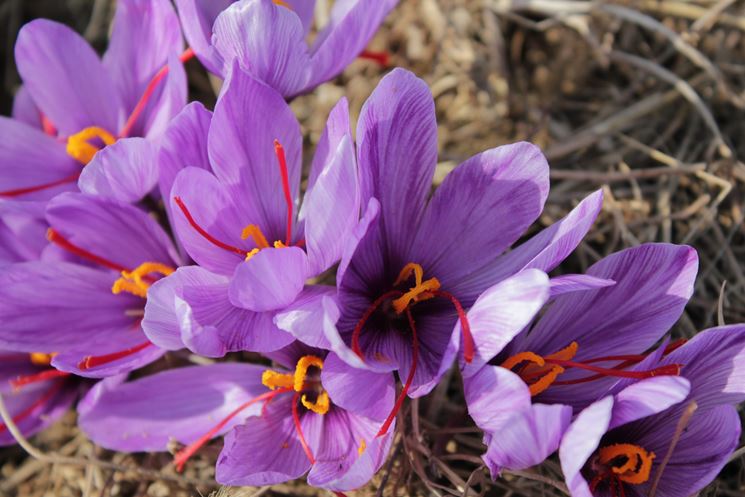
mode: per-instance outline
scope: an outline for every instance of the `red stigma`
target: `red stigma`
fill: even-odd
[[[302,392],[296,392],[293,397],[292,402],[292,415],[298,438],[307,457],[311,464],[315,464],[315,459],[311,450],[304,436],[298,411],[298,403]]]
[[[287,215],[286,238],[285,245],[289,247],[291,244],[291,237],[293,217],[293,201],[290,189],[289,176],[284,149],[283,147],[276,138],[274,141],[274,149],[277,158],[281,176],[282,186],[287,207]]]
[[[14,389],[19,389],[24,386],[30,384],[49,380],[51,379],[65,377],[70,375],[70,373],[54,369],[50,369],[33,374],[19,376],[9,382]]]
[[[471,363],[473,359],[475,350],[475,345],[473,337],[470,330],[470,325],[466,313],[457,298],[448,292],[439,290],[434,292],[437,296],[449,299],[453,303],[460,321],[461,325],[463,340],[463,355],[466,363]]]
[[[57,135],[57,129],[49,118],[45,114],[41,113],[40,114],[41,123],[43,132],[48,135],[53,137]]]
[[[359,58],[373,61],[377,63],[383,67],[389,67],[389,53],[381,51],[381,52],[376,51],[364,50],[359,54]]]
[[[48,401],[52,399],[57,392],[61,389],[64,383],[63,382],[59,382],[53,385],[38,399],[21,412],[12,418],[15,423],[19,423],[28,417],[38,408]],[[4,423],[0,422],[0,433],[4,432],[8,428]]]
[[[99,356],[87,356],[77,364],[78,369],[86,370],[110,363],[137,353],[153,345],[149,340],[133,347],[123,350]]]
[[[353,330],[351,342],[353,351],[364,361],[364,356],[359,343],[359,338],[364,325],[377,308],[387,299],[397,297],[403,294],[402,292],[397,290],[393,290],[383,294],[374,301],[365,311]]]
[[[151,97],[158,85],[169,72],[168,64],[160,69],[150,81],[140,99],[133,110],[119,134],[119,138],[127,137],[130,133],[134,125],[146,106]],[[194,57],[195,53],[191,48],[187,48],[179,57],[181,62],[185,62]]]
[[[603,368],[590,365],[586,363],[577,362],[546,357],[544,361],[548,364],[553,364],[567,368],[576,368],[594,372],[601,376],[608,376],[624,378],[643,379],[659,376],[668,375],[679,376],[682,365],[678,364],[671,364],[644,371],[628,371],[616,368]],[[575,383],[590,381],[597,377],[590,377],[579,380],[569,380]],[[561,382],[554,382],[555,386]],[[567,384],[567,381],[562,384]]]
[[[211,235],[198,224],[180,197],[176,196],[175,195],[174,200],[186,218],[189,223],[201,236],[214,245],[227,251],[235,253],[245,258],[248,252],[223,242],[217,239]]]
[[[397,399],[391,412],[376,435],[378,437],[385,435],[402,406],[405,398],[413,381],[418,361],[419,345],[415,324],[411,311],[408,307],[406,310],[407,317],[412,334],[412,364],[407,378]]]
[[[178,472],[182,471],[185,464],[188,460],[232,419],[245,409],[258,402],[263,401],[269,401],[279,394],[291,391],[291,389],[284,388],[273,391],[270,391],[249,400],[242,404],[230,413],[212,428],[198,439],[181,450],[177,452],[174,458],[174,463]]]
[[[76,173],[58,180],[51,182],[33,186],[10,190],[0,192],[0,197],[14,197],[45,190],[66,184],[76,182],[80,176],[80,172],[76,172]]]
[[[128,268],[92,253],[72,243],[58,232],[52,228],[49,228],[47,232],[47,237],[49,241],[71,253],[89,261],[93,262],[99,265],[119,272],[128,271]]]

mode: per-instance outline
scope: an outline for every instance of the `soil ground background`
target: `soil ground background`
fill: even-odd
[[[652,241],[691,244],[701,257],[696,292],[672,335],[685,338],[712,325],[745,321],[745,231],[744,227],[745,155],[745,2],[734,0],[656,0],[602,1],[580,0],[402,0],[368,48],[390,53],[390,65],[408,68],[427,81],[434,94],[439,122],[438,182],[458,163],[484,149],[525,139],[542,146],[551,163],[552,190],[545,210],[532,232],[562,217],[587,194],[602,187],[606,195],[603,211],[586,240],[561,268],[561,272],[580,272],[610,252]],[[480,466],[481,438],[467,418],[457,375],[452,375],[430,396],[407,406],[390,462],[367,488],[349,494],[353,496],[564,496],[554,484],[562,478],[554,459],[535,471],[490,482]],[[277,496],[328,495],[299,483],[262,489],[219,489],[212,480],[212,467],[221,443],[213,443],[180,477],[171,469],[169,454],[116,454],[96,447],[75,429],[73,414],[31,441],[41,450],[80,459],[93,456],[117,466],[59,464],[33,460],[19,448],[0,449],[0,496],[156,497],[218,494],[222,496]],[[97,49],[104,50],[114,0],[0,0],[0,113],[8,116],[19,81],[11,52],[19,26],[38,16],[65,22],[84,35]],[[357,60],[339,78],[292,102],[305,131],[308,159],[331,107],[342,96],[349,98],[354,115],[387,69],[369,60]],[[744,458],[737,456],[701,496],[745,496]],[[188,66],[192,97],[212,106],[216,84],[194,60]]]

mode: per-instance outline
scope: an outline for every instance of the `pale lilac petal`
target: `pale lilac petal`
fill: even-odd
[[[188,43],[207,70],[215,74],[220,74],[223,64],[222,59],[211,43],[212,28],[217,16],[235,0],[175,0],[185,37]]]
[[[351,138],[347,135],[341,142],[318,177],[312,188],[307,191],[299,217],[305,220],[305,237],[310,267],[309,274],[316,275],[328,269],[338,261],[352,231],[358,223],[360,208],[360,194],[356,163]]]
[[[48,243],[46,237],[48,226],[45,217],[45,202],[21,201],[4,200],[0,199],[0,267],[17,262],[31,261],[39,259]]]
[[[487,365],[473,375],[464,379],[464,393],[469,414],[476,424],[487,433],[498,432],[513,414],[525,410],[531,406],[531,396],[528,388],[521,378],[514,373],[504,368]]]
[[[531,269],[522,272],[491,287],[482,294],[468,312],[467,316],[475,347],[475,353],[472,361],[467,364],[461,355],[460,364],[463,377],[469,377],[501,352],[504,347],[532,320],[548,298],[549,281],[546,274],[539,270]],[[454,332],[455,345],[460,345],[462,330],[459,320]]]
[[[593,497],[588,484],[581,473],[583,467],[598,447],[601,439],[607,430],[611,419],[613,404],[613,397],[608,396],[592,404],[581,412],[568,428],[560,444],[559,455],[561,466],[565,481],[573,497]]]
[[[154,188],[158,180],[158,162],[156,146],[142,138],[128,138],[120,140],[98,152],[83,170],[78,181],[78,186],[82,192],[109,198],[123,202],[134,203],[140,200]]]
[[[315,86],[334,77],[352,62],[367,45],[388,14],[398,2],[398,0],[360,0],[352,2],[335,2],[329,23],[318,35],[318,39],[314,42],[312,60],[313,73],[309,86]]]
[[[172,54],[167,61],[168,72],[164,79],[159,83],[157,89],[150,98],[137,121],[142,128],[140,134],[152,139],[158,139],[167,128],[172,118],[180,112],[188,101],[188,87],[186,71],[182,62],[176,54]],[[138,134],[136,126],[129,136]]]
[[[292,303],[302,290],[309,274],[308,259],[304,251],[297,247],[262,249],[249,260],[243,262],[237,267],[230,284],[229,293],[230,301],[236,306],[258,312],[278,310]]]
[[[113,81],[95,52],[82,37],[65,25],[43,19],[37,19],[25,25],[19,33],[15,48],[15,57],[18,69],[25,86],[40,109],[52,122],[63,136],[74,134],[89,126],[99,126],[113,134],[117,133],[124,117],[122,103]]]
[[[306,36],[312,27],[316,1],[317,0],[285,0],[285,2],[290,9],[299,17],[304,28]]]
[[[331,160],[345,136],[352,136],[351,132],[348,100],[343,96],[332,109],[329,114],[324,130],[317,144],[308,179],[308,188],[312,188],[317,178]]]
[[[287,205],[284,197],[279,164],[274,147],[275,139],[281,144],[285,152],[291,197],[297,200],[302,164],[302,137],[299,124],[291,109],[279,93],[235,67],[226,83],[222,95],[215,108],[208,139],[208,149],[214,173],[223,185],[229,189],[242,214],[243,222],[239,229],[249,224],[255,224],[261,228],[269,243],[278,240],[285,242],[287,222]]]
[[[136,451],[166,451],[172,439],[186,445],[195,441],[243,403],[268,391],[261,383],[262,366],[248,364],[224,363],[205,366],[194,366],[169,370],[120,385],[103,392],[91,392],[88,397],[97,396],[94,402],[84,402],[84,408],[79,409],[79,426],[95,443],[109,449],[131,452]],[[243,410],[214,435],[226,432],[250,416],[258,414],[263,406],[261,401]]]
[[[342,256],[337,272],[336,282],[340,288],[344,285],[349,288],[364,288],[366,275],[374,277],[377,270],[382,270],[384,264],[381,251],[367,249],[367,244],[380,243],[380,237],[375,235],[378,230],[380,203],[374,198],[370,198],[363,215],[358,224],[352,231],[342,252]],[[355,269],[348,280],[344,279],[350,264],[354,265]],[[355,274],[359,270],[359,275]]]
[[[79,173],[82,165],[65,153],[65,146],[41,131],[19,121],[0,116],[0,134],[3,138],[0,142],[0,193],[1,198],[13,191],[58,182],[68,177],[69,181],[52,188],[46,188],[36,192],[24,193],[11,198],[22,200],[46,200],[63,191],[75,189],[75,175]]]
[[[338,469],[338,465],[324,461],[317,462],[308,478],[309,483],[316,484],[332,491],[348,491],[356,489],[362,486],[370,480],[386,461],[395,433],[393,427],[386,435],[374,438],[366,443],[366,447],[362,454],[355,458],[353,463],[341,475]],[[333,479],[324,478],[324,472],[329,476],[333,475]]]
[[[275,315],[274,320],[277,327],[288,332],[297,339],[308,345],[329,350],[332,346],[324,333],[323,319],[326,312],[322,302],[324,298],[334,296],[336,292],[334,287],[322,285],[307,285],[293,302]]]
[[[572,274],[570,275],[564,275],[556,277],[550,279],[550,298],[554,298],[560,295],[573,292],[593,290],[603,288],[614,285],[615,281],[582,274]]]
[[[332,353],[327,356],[324,363],[321,379],[324,388],[328,393],[333,404],[376,421],[378,429],[393,407],[396,392],[394,378],[391,373],[378,373],[352,367]]]
[[[288,8],[276,4],[271,0],[243,0],[234,3],[219,15],[214,23],[212,43],[224,61],[223,73],[227,74],[237,61],[243,69],[254,77],[275,89],[284,96],[292,96],[304,89],[310,76],[311,62],[305,38],[305,30],[299,17]]]
[[[363,196],[361,201],[366,204],[371,196],[380,201],[383,235],[387,251],[402,257],[407,253],[425,207],[425,200],[430,191],[432,179],[437,161],[437,128],[433,98],[426,84],[411,73],[402,69],[395,69],[382,79],[362,108],[357,128],[358,159]],[[409,261],[389,261],[402,266]],[[439,230],[448,228],[440,225]]]
[[[483,458],[491,473],[492,478],[496,479],[503,468],[514,470],[526,469],[540,464],[558,449],[562,437],[571,420],[572,410],[571,406],[535,404],[522,411],[516,412],[505,423],[504,428],[496,432],[490,438],[487,451]]]
[[[129,111],[133,109],[143,93],[147,84],[157,71],[166,64],[170,55],[178,54],[183,46],[178,18],[170,0],[120,0],[117,4],[109,44],[103,59],[103,63],[115,84],[125,108]]]
[[[469,159],[450,173],[436,191],[417,230],[417,235],[407,260],[414,260],[421,264],[429,274],[435,275],[446,289],[467,302],[471,302],[484,290],[500,280],[481,278],[481,269],[516,241],[537,218],[543,208],[548,192],[548,163],[539,148],[531,144],[522,142],[485,151]],[[473,278],[480,283],[474,285]]]
[[[13,99],[12,118],[37,129],[42,129],[41,113],[40,111],[34,102],[28,90],[25,86],[20,86]]]
[[[609,427],[610,429],[653,414],[658,413],[686,399],[690,390],[690,382],[685,378],[673,376],[661,376],[640,381],[629,386],[622,390],[615,396],[612,417]]]

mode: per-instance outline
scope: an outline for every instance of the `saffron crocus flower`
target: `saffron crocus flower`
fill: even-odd
[[[337,75],[362,52],[390,10],[397,4],[397,0],[354,0],[334,3],[328,23],[316,36],[309,47],[306,39],[313,22],[315,0],[243,0],[235,2],[231,0],[176,0],[187,40],[201,61],[209,71],[225,78],[236,59],[242,68],[286,97],[291,97],[308,91]]]
[[[465,393],[470,415],[484,431],[488,449],[483,458],[495,478],[503,467],[522,469],[538,464],[556,450],[572,416],[572,408],[579,410],[607,394],[614,385],[625,378],[639,380],[661,375],[677,375],[680,366],[669,364],[646,368],[639,366],[648,350],[659,341],[680,316],[693,288],[697,267],[697,256],[691,247],[666,244],[646,244],[610,255],[590,267],[585,275],[562,277],[576,283],[588,279],[597,283],[616,282],[610,286],[573,291],[556,296],[538,320],[518,333],[506,333],[496,326],[501,314],[482,296],[467,313],[476,348],[472,363],[461,362]],[[660,352],[670,352],[678,343]]]
[[[458,320],[463,322],[463,353],[471,361],[474,351],[464,312],[479,295],[525,269],[551,270],[578,244],[600,208],[601,193],[592,194],[563,222],[508,255],[501,255],[533,223],[541,211],[548,192],[548,164],[538,148],[525,142],[496,148],[474,156],[451,172],[427,203],[437,158],[437,130],[433,98],[425,83],[406,70],[396,69],[383,79],[363,107],[357,128],[358,156],[365,211],[361,225],[346,250],[337,275],[338,294],[335,303],[327,301],[328,314],[339,319],[325,333],[335,352],[352,365],[382,372],[397,370],[404,384],[403,395],[420,396],[430,391],[454,360],[462,339],[451,340]],[[502,297],[503,310],[522,316],[507,323],[518,331],[542,304],[549,292],[546,278],[537,271],[521,277],[522,291]],[[289,322],[286,327],[295,334],[303,332]]]
[[[301,166],[301,134],[297,120],[280,94],[235,67],[217,104],[213,116],[199,106],[189,107],[173,124],[164,141],[164,175],[160,186],[165,189],[172,180],[170,209],[175,231],[182,245],[198,266],[182,268],[152,287],[143,325],[151,340],[167,349],[187,347],[202,355],[219,356],[231,350],[270,351],[292,343],[293,336],[275,327],[272,314],[295,301],[303,290],[307,279],[323,273],[339,260],[345,240],[358,220],[360,195],[345,99],[334,108],[314,158],[302,206],[298,209]],[[183,169],[172,179],[178,163],[196,166]]]
[[[2,351],[0,355],[0,393],[12,419],[24,436],[31,436],[42,430],[61,417],[69,408],[77,397],[80,387],[79,382],[68,377],[67,373],[58,371],[49,367],[50,358],[48,354],[35,353],[31,354]],[[0,419],[0,446],[15,444],[15,440],[4,423]]]
[[[164,231],[148,214],[131,205],[85,194],[64,193],[49,202],[46,215],[50,225],[49,240],[68,256],[69,261],[36,261],[13,264],[0,270],[0,319],[3,323],[0,333],[0,347],[8,350],[54,354],[51,363],[55,368],[82,376],[105,377],[132,370],[155,360],[165,352],[148,341],[140,326],[148,286],[163,275],[171,273],[180,264],[175,249]]]
[[[637,497],[654,495],[658,497],[686,497],[697,493],[712,480],[727,462],[739,443],[741,424],[735,405],[745,400],[745,326],[740,324],[708,329],[662,359],[661,364],[683,363],[682,375],[690,384],[690,392],[686,398],[672,407],[665,408],[666,399],[686,396],[670,385],[653,388],[642,388],[636,384],[596,402],[580,413],[565,435],[559,452],[563,471],[572,497]]]
[[[138,137],[157,138],[168,122],[186,103],[186,78],[179,56],[183,44],[177,16],[169,0],[124,0],[118,3],[109,48],[101,60],[82,37],[64,25],[46,20],[35,20],[21,28],[15,49],[15,58],[24,86],[14,110],[18,120],[0,118],[0,133],[4,138],[0,150],[0,197],[47,200],[61,191],[72,190],[80,177],[80,188],[91,193],[105,193],[126,201],[139,200],[157,181],[157,164],[148,143]],[[105,153],[97,154],[104,147]]]
[[[333,354],[295,342],[285,348],[268,354],[280,366],[274,369],[245,364],[220,364],[172,370],[96,392],[92,392],[79,410],[81,428],[96,442],[111,449],[131,451],[166,449],[170,439],[190,444],[176,455],[176,463],[179,468],[208,440],[229,430],[217,463],[216,478],[220,483],[228,485],[269,485],[297,478],[308,472],[308,482],[312,485],[339,491],[356,488],[368,481],[384,462],[392,440],[392,434],[377,439],[375,435],[382,421],[393,405],[394,387],[391,375],[381,375],[351,368]]]

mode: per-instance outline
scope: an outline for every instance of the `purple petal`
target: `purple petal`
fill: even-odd
[[[359,55],[369,42],[388,14],[398,2],[398,0],[359,0],[357,1],[335,2],[331,12],[331,18],[328,25],[319,33],[312,50],[312,65],[313,71],[309,87],[313,87],[336,76]]]
[[[486,454],[483,456],[485,463],[490,470],[493,479],[497,478],[502,468],[517,470],[526,469],[541,463],[558,449],[563,433],[569,425],[572,414],[571,406],[535,404],[522,411],[514,413],[506,422],[504,428],[491,436]]]
[[[215,74],[220,74],[223,65],[223,61],[219,54],[211,44],[212,28],[217,16],[235,0],[175,0],[185,37],[189,45],[195,52],[200,61],[209,71]]]
[[[609,427],[610,429],[650,415],[658,413],[686,399],[690,390],[690,385],[687,379],[674,376],[661,376],[640,381],[625,388],[615,395],[612,417]]]
[[[273,88],[285,96],[294,96],[306,87],[310,72],[311,63],[307,45],[305,41],[305,30],[299,17],[288,8],[275,4],[272,0],[243,0],[232,4],[218,16],[214,24],[212,42],[215,48],[225,62],[222,73],[227,74],[236,62],[249,74]]]
[[[528,388],[521,378],[514,373],[504,368],[487,365],[470,377],[464,378],[463,382],[465,398],[469,414],[476,424],[487,433],[497,432],[504,427],[505,423],[514,413],[526,410],[531,406],[531,396]]]
[[[556,277],[550,279],[550,298],[554,298],[562,294],[580,291],[594,290],[614,285],[616,281],[580,274],[573,274],[569,275],[564,275]]]
[[[42,129],[41,113],[40,111],[34,102],[28,90],[25,86],[20,86],[13,99],[12,118],[37,129]]]
[[[70,182],[63,183],[56,187],[42,189],[36,192],[26,193],[13,197],[22,200],[47,200],[62,191],[75,189],[75,174],[80,172],[81,164],[67,155],[64,145],[37,129],[18,121],[0,116],[0,134],[3,138],[0,142],[0,192],[8,192],[14,190],[30,188],[57,182],[70,177]]]
[[[113,82],[98,56],[82,37],[65,25],[42,19],[37,19],[25,25],[19,33],[15,48],[15,58],[19,72],[34,101],[57,128],[62,136],[74,134],[89,126],[99,126],[113,134],[117,133],[123,118],[123,106]]]
[[[274,140],[278,141],[284,148],[288,172],[290,192],[293,199],[297,199],[302,163],[302,138],[299,125],[291,109],[279,93],[235,67],[226,83],[223,93],[216,106],[208,139],[209,154],[215,174],[222,184],[232,189],[233,201],[240,206],[243,222],[239,229],[251,223],[259,226],[270,243],[276,240],[285,241],[287,221],[287,206],[283,192],[279,163],[275,153]]]
[[[306,36],[312,26],[316,2],[316,0],[285,0],[285,2],[291,11],[295,13],[299,17],[304,28]]]
[[[216,470],[216,480],[223,485],[242,486],[260,486],[274,484],[297,478],[310,469],[311,465],[299,441],[292,418],[291,395],[285,395],[268,403],[262,415],[248,418],[244,424],[236,427],[226,435],[224,447],[218,458]],[[302,428],[309,444],[313,447],[306,419],[322,417],[319,415],[303,416]]]
[[[352,136],[351,132],[348,100],[343,96],[332,109],[329,115],[323,132],[316,146],[316,150],[314,155],[308,180],[308,189],[312,188],[317,178],[330,162],[345,136]]]
[[[356,489],[366,484],[385,463],[395,434],[392,428],[386,435],[374,438],[366,443],[366,447],[362,454],[355,458],[354,451],[350,453],[354,462],[343,473],[338,470],[338,463],[323,461],[317,461],[308,477],[308,482],[333,491],[347,491]]]
[[[139,451],[165,451],[172,439],[184,444],[192,443],[242,404],[266,392],[261,382],[262,366],[247,364],[225,363],[206,366],[194,366],[169,370],[123,384],[103,392],[91,392],[88,397],[98,395],[94,402],[87,403],[84,408],[79,409],[79,426],[97,444],[110,449],[130,452]],[[215,434],[223,434],[249,417],[258,414],[263,403],[259,402],[242,411]]]
[[[375,420],[378,428],[392,410],[396,393],[393,375],[389,373],[378,373],[352,367],[332,353],[327,356],[324,363],[321,379],[324,388],[328,393],[333,404],[353,412]]]
[[[547,300],[549,280],[545,273],[531,269],[522,272],[491,287],[482,294],[468,312],[467,316],[475,346],[475,354],[471,363],[467,363],[461,356],[460,365],[463,377],[467,377],[473,374],[490,360],[498,355],[507,344],[529,323]],[[454,338],[459,346],[462,332],[459,321],[455,328]]]
[[[46,237],[48,226],[44,215],[46,204],[42,202],[0,200],[0,267],[17,262],[31,261],[39,259],[48,243]]]
[[[130,111],[135,107],[150,80],[160,68],[166,64],[170,55],[179,53],[183,45],[178,17],[169,0],[124,0],[118,2],[111,32],[111,36],[107,50],[103,58],[103,63],[115,83],[125,108]]]
[[[356,163],[351,138],[347,135],[340,143],[311,189],[307,191],[299,217],[305,220],[305,236],[310,266],[309,275],[320,274],[338,261],[352,231],[358,223],[360,208],[360,194]]]
[[[331,345],[324,333],[323,321],[325,317],[325,309],[322,302],[324,298],[334,296],[336,292],[334,287],[322,285],[307,285],[293,302],[276,314],[274,320],[278,328],[288,332],[297,339],[311,346],[330,350]]]
[[[167,61],[168,72],[164,80],[160,82],[156,90],[150,98],[137,122],[130,135],[137,134],[137,126],[142,127],[141,134],[149,138],[159,138],[167,128],[172,118],[180,112],[188,101],[188,87],[186,71],[182,62],[176,54],[172,54]]]
[[[236,306],[258,312],[278,310],[292,303],[302,290],[309,274],[308,259],[304,251],[297,247],[262,249],[250,259],[238,265],[230,284],[229,293],[230,301]]]
[[[559,450],[559,456],[564,477],[572,497],[593,497],[588,484],[581,473],[582,468],[597,448],[610,423],[613,404],[613,397],[608,396],[592,404],[580,413],[567,430],[561,442]]]
[[[380,202],[383,234],[383,240],[387,241],[387,250],[399,257],[405,256],[423,212],[426,198],[429,193],[437,159],[437,128],[433,98],[426,84],[411,73],[402,69],[395,69],[382,79],[362,108],[357,129],[358,155],[364,204],[373,196]],[[404,266],[409,260],[397,261],[392,264]]]
[[[97,195],[128,203],[134,203],[140,200],[152,190],[158,181],[158,168],[157,149],[153,144],[142,138],[126,138],[118,141],[112,145],[106,147],[96,154],[88,165],[83,169],[78,182],[81,191],[88,194]]]
[[[413,248],[408,258],[422,264],[428,274],[434,274],[446,289],[460,298],[472,301],[484,290],[500,280],[480,278],[480,269],[511,245],[535,220],[541,212],[548,193],[548,167],[545,157],[536,146],[522,142],[485,151],[471,158],[452,171],[436,191],[419,226]],[[477,286],[472,281],[474,277],[480,282]]]
[[[158,222],[143,211],[134,206],[105,198],[83,194],[67,193],[58,196],[48,203],[47,220],[53,228],[74,244],[92,253],[132,270],[145,262],[158,262],[174,267],[178,266],[179,259],[176,251],[168,236]]]

